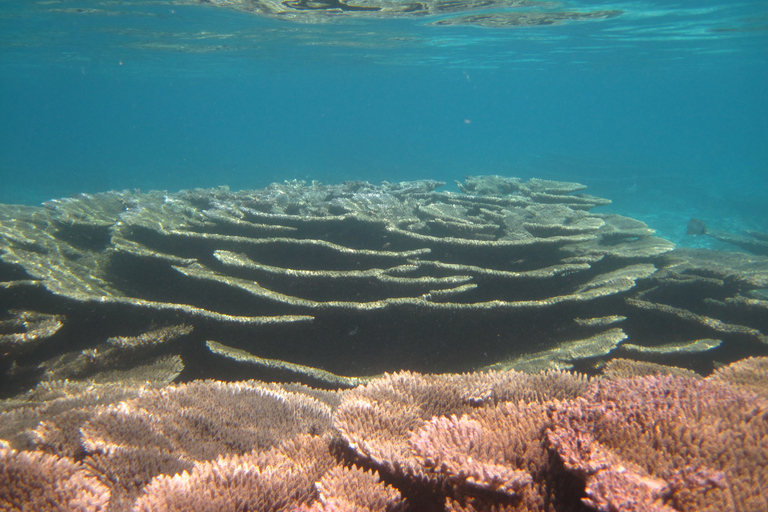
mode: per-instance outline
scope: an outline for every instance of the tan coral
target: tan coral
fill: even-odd
[[[318,496],[317,500],[310,506],[304,505],[296,511],[305,512],[396,512],[403,509],[405,504],[399,492],[394,488],[381,482],[378,475],[374,472],[365,471],[355,466],[349,467],[336,466],[329,470],[316,485]]]
[[[595,316],[618,317],[624,307],[623,299],[655,274],[658,257],[672,249],[671,243],[655,237],[646,225],[620,216],[590,213],[591,208],[609,201],[575,193],[585,187],[574,183],[481,176],[466,178],[463,193],[437,191],[441,183],[427,180],[376,185],[359,181],[327,186],[317,183],[287,182],[262,189],[233,192],[225,188],[167,193],[114,192],[50,201],[42,209],[0,206],[0,265],[18,266],[36,280],[35,289],[65,301],[79,323],[69,331],[103,331],[110,346],[137,347],[169,338],[173,330],[184,337],[186,368],[191,372],[207,372],[210,366],[203,345],[209,332],[223,333],[218,340],[235,350],[244,350],[266,362],[281,362],[338,374],[358,365],[357,375],[377,374],[406,367],[426,371],[468,371],[518,357],[530,349],[529,339],[547,340],[541,351],[575,340],[593,340],[602,333],[598,326],[573,323],[592,303],[601,305]],[[48,378],[81,378],[100,365],[116,365],[125,359],[119,353],[69,338],[57,346],[48,366]],[[354,347],[383,346],[384,341],[409,340],[418,331],[419,345],[401,341],[387,353],[394,359],[370,357],[362,363]],[[547,360],[548,368],[564,368],[589,355],[571,349],[572,358]],[[275,365],[253,365],[242,378],[268,375]],[[147,364],[158,355],[146,352],[137,364]],[[120,324],[131,323],[128,333],[128,337]],[[476,343],[463,343],[470,333]]]
[[[441,479],[439,472],[431,470],[432,466],[425,463],[426,455],[417,456],[412,443],[413,437],[435,417],[467,414],[482,408],[521,400],[531,404],[531,415],[545,401],[557,398],[574,398],[587,388],[589,382],[584,377],[564,372],[545,372],[535,375],[513,372],[495,372],[468,374],[425,375],[409,372],[400,372],[375,379],[365,385],[346,392],[335,415],[334,423],[345,441],[358,455],[397,475],[409,474],[428,481]],[[479,474],[473,476],[480,486],[484,485]],[[461,472],[459,461],[454,461],[455,472]]]
[[[616,358],[608,362],[604,367],[602,373],[602,378],[613,379],[626,378],[630,377],[661,374],[666,375],[679,375],[690,378],[697,379],[702,377],[698,374],[688,369],[648,362],[636,361],[630,359]]]
[[[495,410],[467,416],[436,417],[411,437],[411,444],[420,463],[429,471],[445,475],[453,485],[466,485],[513,495],[521,494],[524,488],[534,482],[529,470],[536,472],[535,463],[542,466],[544,452],[540,445],[540,425],[545,417],[541,408],[536,405],[517,407],[513,404],[504,404]],[[521,424],[512,426],[494,417],[497,410],[508,419],[515,417],[514,421]],[[537,421],[528,422],[527,413],[538,414]],[[531,449],[533,453],[527,453],[526,447]]]
[[[601,507],[617,506],[641,482],[653,494],[652,488],[659,485],[667,490],[651,496],[653,502],[663,497],[663,503],[683,511],[760,510],[765,507],[768,496],[768,402],[757,394],[714,380],[658,375],[625,379],[597,381],[583,397],[563,403],[553,410],[555,427],[549,434],[550,441],[564,460],[566,466],[586,476],[591,501]],[[630,480],[600,473],[616,470],[620,466],[631,466],[634,476]],[[600,462],[593,461],[594,453],[605,453]],[[615,491],[622,480],[628,486]]]
[[[196,460],[212,459],[223,453],[244,453],[253,449],[266,449],[285,439],[303,432],[321,434],[331,426],[331,412],[328,406],[306,395],[273,389],[255,382],[226,383],[217,381],[199,381],[145,392],[141,397],[123,403],[99,413],[82,427],[83,444],[89,452],[108,452],[114,447],[153,447],[158,450],[179,453],[188,458]]]
[[[252,452],[241,455],[227,455],[212,461],[198,462],[190,472],[186,471],[174,476],[158,476],[150,483],[134,505],[133,512],[185,512],[191,510],[204,510],[210,512],[224,512],[234,510],[258,510],[262,512],[276,512],[291,511],[300,505],[308,503],[317,498],[314,483],[336,463],[329,450],[329,437],[300,436],[266,452],[260,453]]]
[[[361,377],[350,377],[334,374],[321,369],[272,359],[261,358],[241,349],[230,347],[215,341],[206,341],[206,347],[213,353],[240,364],[267,369],[276,373],[281,376],[286,375],[285,381],[301,380],[322,385],[344,388],[353,387],[369,380],[369,378]]]
[[[723,382],[727,382],[733,385],[759,394],[768,399],[768,357],[750,357],[735,362],[730,365],[719,368],[707,379]]]
[[[156,329],[152,329],[140,335],[134,336],[118,336],[107,339],[107,343],[119,348],[130,349],[139,349],[148,346],[156,346],[179,338],[188,335],[194,330],[193,326],[184,324],[178,325],[171,325]]]
[[[19,452],[6,448],[0,448],[0,509],[11,511],[57,512],[64,510],[74,512],[106,512],[110,496],[109,489],[94,478],[87,475],[82,466],[69,459],[38,452]]]

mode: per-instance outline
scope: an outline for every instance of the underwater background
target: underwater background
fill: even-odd
[[[473,26],[447,14],[409,17],[367,16],[367,11],[332,11],[327,17],[286,19],[242,11],[247,2],[84,1],[5,2],[0,3],[0,202],[35,205],[52,198],[126,188],[175,190],[226,185],[237,191],[292,179],[337,183],[345,180],[398,181],[429,178],[453,183],[466,175],[489,174],[579,182],[588,186],[588,192],[614,201],[599,210],[627,215],[644,221],[660,235],[682,245],[734,249],[708,237],[685,237],[685,226],[691,217],[701,218],[711,229],[768,231],[768,14],[765,1],[678,1],[533,3],[505,9],[539,13],[612,13],[603,17],[559,16],[498,27]]]
[[[0,0],[0,510],[111,512],[333,512],[648,512],[768,512],[768,2],[764,0],[584,0]]]

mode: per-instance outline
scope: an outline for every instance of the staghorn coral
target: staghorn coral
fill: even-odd
[[[381,483],[379,477],[375,472],[365,471],[355,466],[349,467],[337,466],[331,468],[316,484],[318,499],[310,506],[303,504],[295,512],[396,512],[403,509],[405,504],[402,499],[400,493],[392,487]]]
[[[346,392],[334,417],[334,424],[345,440],[358,454],[397,473],[403,469],[416,467],[408,443],[408,437],[433,416],[471,411],[475,404],[480,405],[492,399],[491,379],[485,387],[476,385],[481,378],[476,375],[424,375],[406,371],[386,375]]]
[[[329,450],[329,438],[303,435],[262,453],[251,452],[241,455],[226,455],[215,460],[197,463],[191,471],[172,476],[158,476],[145,489],[132,508],[133,512],[185,512],[191,510],[199,512],[222,512],[234,510],[258,510],[262,512],[274,512],[291,511],[301,504],[308,503],[318,497],[314,485],[336,462]]]
[[[139,395],[144,389],[152,387],[152,384],[129,382],[98,384],[91,382],[53,381],[40,383],[33,389],[18,397],[0,402],[0,437],[8,440],[11,446],[17,449],[37,448],[58,455],[76,457],[83,453],[80,441],[80,426],[105,406]]]
[[[4,401],[5,412],[0,412],[0,438],[5,437],[16,449],[33,449],[83,460],[85,470],[111,489],[113,510],[121,510],[131,503],[146,483],[159,474],[173,474],[192,467],[195,459],[210,459],[222,454],[245,453],[255,448],[263,449],[304,432],[322,433],[331,427],[331,410],[338,402],[337,393],[292,385],[281,386],[254,382],[228,383],[214,382],[196,382],[184,385],[159,387],[147,383],[140,386],[66,382],[42,383],[22,398]]]
[[[80,407],[59,412],[45,419],[41,419],[35,428],[28,432],[31,446],[38,450],[62,456],[66,456],[77,459],[82,458],[85,452],[81,443],[81,436],[80,427],[97,413],[102,407]]]
[[[97,512],[106,511],[110,495],[108,488],[86,474],[82,466],[69,459],[36,452],[20,452],[7,448],[0,448],[0,510],[15,511],[55,512],[64,510],[74,512]]]
[[[425,375],[412,372],[401,372],[378,378],[345,393],[334,417],[334,424],[348,443],[358,454],[396,473],[404,470],[415,472],[421,471],[413,456],[408,440],[410,436],[435,416],[457,415],[470,412],[479,407],[494,405],[501,402],[522,400],[536,402],[557,398],[569,398],[577,396],[587,388],[588,381],[581,376],[564,372],[553,371],[532,375],[513,371],[492,373]]]
[[[764,510],[768,502],[768,402],[757,395],[722,382],[707,379],[697,380],[676,376],[657,375],[624,379],[596,381],[585,396],[553,406],[553,427],[547,438],[563,459],[565,467],[587,478],[588,504],[603,511],[634,501],[637,506],[626,510],[644,510],[654,507],[664,510],[693,511]]]
[[[746,360],[705,379],[660,374],[626,378],[586,378],[582,375],[556,371],[528,374],[514,372],[432,375],[403,372],[384,376],[342,393],[314,390],[301,385],[205,382],[133,389],[121,400],[111,387],[68,383],[46,384],[12,404],[4,414],[20,414],[39,409],[44,419],[28,432],[26,453],[4,447],[2,460],[37,468],[62,465],[56,476],[82,483],[72,494],[94,500],[92,510],[122,511],[228,510],[293,511],[512,512],[583,512],[587,510],[743,512],[764,511],[768,506],[768,402],[749,388],[759,379],[762,360]],[[51,489],[71,494],[67,486],[28,478],[36,489],[20,506],[26,506]],[[83,462],[39,452],[72,453]],[[333,432],[327,423],[340,395]],[[270,428],[262,435],[253,432],[266,423]]]
[[[750,357],[735,362],[730,365],[719,368],[708,377],[708,379],[722,382],[726,382],[738,387],[761,395],[768,399],[768,357]]]
[[[191,468],[194,462],[214,459],[220,455],[239,455],[255,450],[266,450],[282,441],[304,433],[322,434],[331,427],[331,413],[329,407],[304,393],[287,392],[277,387],[254,382],[226,383],[211,381],[202,381],[145,391],[139,397],[105,408],[92,416],[80,428],[80,441],[87,457],[84,461],[91,471],[110,486],[115,502],[130,503],[153,478],[159,475],[171,475]]]
[[[254,448],[263,449],[303,432],[321,433],[331,426],[330,406],[313,399],[313,395],[334,405],[339,401],[335,393],[296,385],[283,387],[272,384],[249,382],[235,384],[200,382],[160,389],[149,386],[133,389],[119,389],[114,385],[61,382],[42,384],[23,399],[6,402],[8,410],[2,414],[2,426],[17,447],[34,449],[83,459],[83,473],[95,477],[111,490],[110,511],[127,510],[146,484],[159,475],[170,475],[193,468],[194,458],[214,458],[219,454],[244,453]]]
[[[133,503],[147,484],[160,475],[166,475],[170,476],[185,471],[191,471],[195,463],[177,453],[152,448],[116,446],[105,452],[96,452],[88,454],[82,462],[88,473],[97,478],[111,490],[110,511],[118,511],[129,510]]]
[[[462,484],[518,496],[533,480],[528,470],[534,457],[525,452],[528,444],[535,451],[543,452],[536,441],[540,436],[528,431],[532,425],[535,430],[540,430],[545,416],[538,406],[516,408],[513,404],[503,404],[495,411],[501,411],[503,415],[514,416],[520,425],[502,425],[492,412],[486,411],[478,415],[481,420],[470,415],[433,418],[429,423],[411,436],[411,445],[419,461],[428,471],[445,475],[449,483],[456,485]],[[529,423],[526,413],[532,413],[530,417],[540,416]],[[490,438],[495,434],[501,434],[499,439]]]
[[[419,495],[414,485],[434,498],[445,496],[447,510],[580,510],[580,504],[599,510],[676,511],[699,510],[763,510],[768,502],[768,452],[764,448],[768,435],[768,404],[755,395],[722,382],[658,374],[630,379],[594,380],[581,398],[567,397],[563,400],[532,401],[496,402],[490,392],[480,392],[482,376],[425,376],[403,373],[378,379],[344,394],[335,422],[344,439],[360,458],[371,462],[404,485],[409,497]],[[562,460],[553,460],[542,444],[547,441]],[[447,396],[455,406],[445,406]]]
[[[449,488],[449,499],[446,509],[539,511],[568,511],[580,509],[578,499],[581,489],[577,480],[564,473],[558,461],[553,461],[545,446],[545,431],[549,424],[547,412],[550,402],[519,402],[502,403],[495,407],[486,408],[458,417],[435,417],[411,437],[410,442],[417,459],[430,479],[435,478]]]
[[[226,383],[215,381],[200,381],[147,391],[138,398],[124,402],[98,413],[81,428],[84,446],[88,452],[108,452],[116,447],[154,448],[161,451],[176,452],[189,459],[196,460],[212,459],[223,453],[244,453],[253,449],[267,449],[282,440],[304,432],[320,434],[331,427],[331,412],[328,406],[306,395],[273,389],[255,382]]]
[[[522,509],[516,505],[493,503],[492,500],[484,500],[476,498],[457,500],[450,498],[446,498],[444,512],[521,512]]]
[[[576,397],[587,389],[589,381],[582,376],[558,371],[543,372],[533,375],[511,371],[453,375],[426,375],[404,372],[385,376],[345,393],[333,420],[342,437],[358,457],[394,477],[414,495],[427,502],[445,494],[447,485],[455,496],[482,501],[482,497],[471,496],[479,492],[503,492],[518,499],[518,504],[531,510],[571,510],[566,508],[546,508],[556,491],[563,495],[573,492],[571,480],[554,470],[548,472],[549,465],[543,443],[546,418],[544,406],[550,400]]]
[[[652,477],[643,469],[622,459],[613,453],[603,448],[588,434],[571,430],[560,430],[548,433],[549,442],[555,447],[563,461],[565,468],[576,473],[580,477],[586,480],[585,498],[581,499],[585,504],[596,510],[620,510],[628,512],[673,512],[674,509],[665,505],[664,500],[670,496],[670,486],[663,480]]]
[[[702,378],[699,374],[687,369],[647,362],[637,361],[621,358],[616,358],[606,363],[602,370],[602,377],[608,379],[615,379],[639,376],[660,374],[669,375],[679,375],[695,379]]]

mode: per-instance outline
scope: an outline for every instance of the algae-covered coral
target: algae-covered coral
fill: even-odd
[[[484,368],[530,370],[579,368],[584,370],[619,356],[677,364],[705,372],[746,355],[766,353],[767,306],[757,293],[768,285],[768,258],[677,249],[638,220],[590,211],[611,201],[584,194],[582,184],[479,175],[465,179],[457,192],[439,192],[442,183],[427,180],[399,183],[346,182],[335,186],[293,181],[235,193],[225,188],[177,192],[111,192],[50,201],[38,208],[0,204],[0,344],[4,394],[22,391],[40,381],[71,379],[160,381],[196,378],[287,380],[353,386],[363,377],[403,369],[430,372],[470,371]]]

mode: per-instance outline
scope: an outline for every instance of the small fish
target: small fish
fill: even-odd
[[[707,233],[707,229],[706,224],[702,221],[692,217],[688,224],[686,231],[686,235],[703,235]]]
[[[720,241],[734,245],[753,254],[768,256],[768,234],[752,231],[748,231],[748,236],[716,230],[708,230],[706,224],[702,221],[692,217],[688,224],[686,231],[686,235],[706,235]]]

